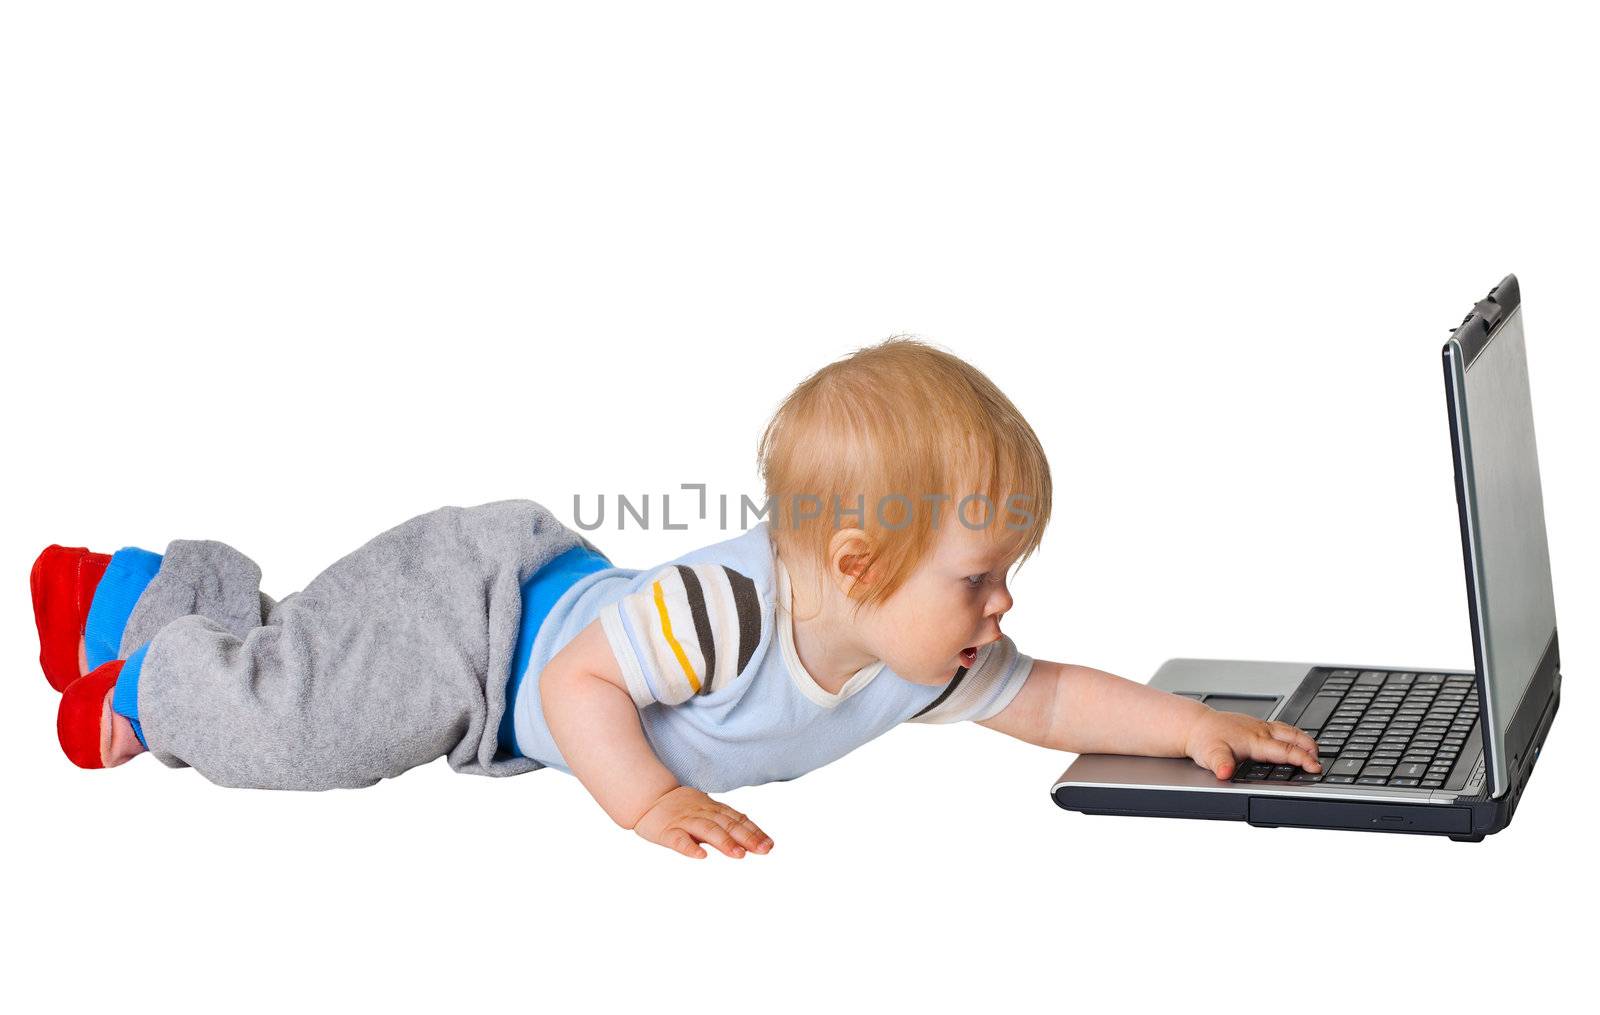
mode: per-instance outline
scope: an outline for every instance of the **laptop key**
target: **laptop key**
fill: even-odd
[[[1356,779],[1356,783],[1362,785],[1375,785],[1379,786],[1386,785],[1388,780],[1384,777],[1367,776],[1363,776]]]
[[[1327,721],[1334,711],[1335,700],[1331,699],[1318,698],[1313,700],[1301,716],[1297,724],[1301,728],[1321,728]]]
[[[1326,775],[1322,781],[1326,784],[1349,784],[1354,782],[1356,777],[1352,775]]]
[[[1388,784],[1392,786],[1401,787],[1417,787],[1420,781],[1416,778],[1402,778],[1391,778]]]
[[[1393,767],[1385,764],[1374,764],[1370,763],[1362,769],[1361,774],[1365,776],[1381,777],[1386,778],[1392,774]]]
[[[1354,776],[1361,771],[1365,762],[1364,756],[1360,758],[1341,757],[1327,773],[1331,776]]]

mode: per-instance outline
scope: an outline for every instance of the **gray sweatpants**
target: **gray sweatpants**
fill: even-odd
[[[505,776],[542,767],[534,760],[496,754],[522,607],[520,586],[547,560],[587,540],[533,501],[504,501],[468,508],[448,507],[414,518],[380,535],[328,568],[303,590],[275,603],[260,591],[260,568],[225,543],[174,540],[128,621],[121,644],[123,658],[149,642],[138,680],[137,712],[150,752],[170,766],[192,766],[209,780],[227,786],[305,790],[367,786],[444,755],[456,771]]]

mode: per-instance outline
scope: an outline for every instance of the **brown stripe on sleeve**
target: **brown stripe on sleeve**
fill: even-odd
[[[931,711],[949,698],[964,679],[968,671],[966,667],[961,667],[939,695],[925,707],[911,717],[913,720]]]
[[[704,676],[698,694],[710,694],[716,669],[715,647],[704,592],[698,577],[690,567],[680,564],[675,566],[679,573],[685,589],[698,641],[704,660]]]
[[[760,637],[760,626],[761,622],[759,598],[752,579],[724,565],[723,569],[727,576],[737,611],[740,633],[736,673],[742,672],[753,654]]]

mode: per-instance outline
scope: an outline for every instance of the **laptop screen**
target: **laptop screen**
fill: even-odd
[[[1556,622],[1520,304],[1516,307],[1465,368],[1465,435],[1469,449],[1470,475],[1467,493],[1471,532],[1476,548],[1480,595],[1480,634],[1489,717],[1503,745],[1505,732],[1555,632]],[[1503,765],[1504,751],[1496,751],[1497,769]],[[1496,786],[1505,785],[1504,770],[1497,773]]]

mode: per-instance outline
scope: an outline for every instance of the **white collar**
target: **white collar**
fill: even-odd
[[[791,680],[808,699],[823,708],[832,708],[862,689],[875,678],[885,665],[881,659],[858,670],[846,681],[837,694],[830,694],[819,685],[801,663],[794,643],[793,626],[793,596],[789,576],[780,557],[776,562],[778,589],[778,608],[775,614],[783,658]]]

